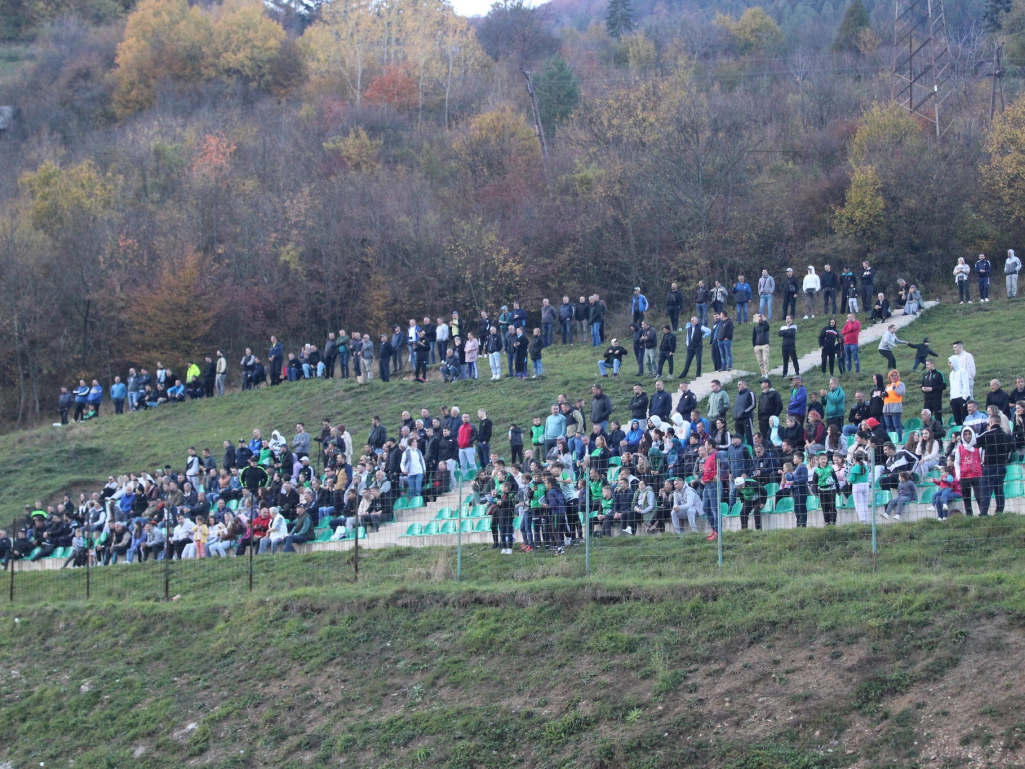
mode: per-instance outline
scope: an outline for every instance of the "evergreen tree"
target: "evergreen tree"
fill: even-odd
[[[1012,0],[986,0],[985,7],[983,13],[983,26],[987,33],[992,33],[1000,31],[1003,25],[1003,15],[1012,9]]]
[[[861,0],[853,0],[846,10],[833,45],[834,50],[841,52],[860,53],[859,43],[863,30],[869,29],[869,18],[867,10]]]
[[[621,36],[630,32],[634,29],[633,11],[629,0],[609,0],[606,16],[606,26],[609,33],[612,37],[618,40]]]
[[[554,136],[557,126],[569,118],[579,101],[579,91],[577,79],[571,69],[561,57],[554,57],[536,79],[536,89],[541,120],[546,136],[550,138]]]

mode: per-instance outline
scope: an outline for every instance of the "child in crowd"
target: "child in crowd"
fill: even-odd
[[[509,429],[510,452],[511,454],[510,461],[513,466],[522,464],[524,458],[523,451],[523,432],[515,423],[511,423]]]
[[[899,483],[896,496],[888,502],[883,515],[886,518],[892,517],[899,521],[907,505],[914,501],[916,497],[916,488],[910,472],[904,471],[899,473]]]
[[[816,461],[816,466],[813,471],[813,481],[812,485],[819,498],[823,514],[824,525],[835,525],[837,520],[836,501],[838,482],[833,468],[829,466],[826,454],[818,454]]]

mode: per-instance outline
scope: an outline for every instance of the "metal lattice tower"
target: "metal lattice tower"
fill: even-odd
[[[933,125],[937,137],[941,136],[946,127],[941,121],[941,106],[948,96],[951,65],[942,0],[895,0],[894,47],[894,75],[893,98],[910,112]]]

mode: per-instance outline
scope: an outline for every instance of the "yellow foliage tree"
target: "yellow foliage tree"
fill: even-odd
[[[111,212],[120,179],[112,175],[102,173],[90,159],[66,168],[62,168],[50,162],[43,163],[36,171],[24,173],[20,179],[20,186],[30,194],[28,212],[31,224],[38,230],[45,233],[57,242],[72,242],[81,237],[84,228],[88,228]]]
[[[862,118],[850,146],[849,157],[853,166],[872,165],[878,169],[886,165],[898,155],[917,155],[925,150],[925,141],[920,124],[901,106],[894,101],[883,104],[875,103]]]
[[[715,22],[729,31],[732,36],[737,40],[743,51],[750,52],[772,51],[779,48],[783,42],[783,35],[778,25],[772,17],[760,6],[754,6],[746,9],[737,20],[727,15],[717,14]]]
[[[481,114],[473,119],[466,134],[456,142],[457,151],[468,167],[478,186],[487,184],[506,174],[512,166],[520,165],[525,161],[538,161],[538,149],[534,132],[523,116],[507,105]]]
[[[845,204],[835,212],[834,222],[838,232],[854,241],[859,241],[870,246],[878,245],[882,240],[882,231],[885,226],[885,202],[882,189],[882,181],[873,166],[863,166],[855,169],[852,175],[851,182],[845,196]]]
[[[208,62],[215,75],[238,78],[255,87],[265,89],[270,85],[276,61],[280,55],[286,36],[281,26],[266,16],[260,3],[244,0],[223,9],[213,24],[214,55]]]
[[[1025,225],[1025,97],[1020,97],[1005,111],[995,118],[986,141],[986,149],[990,159],[983,164],[981,170],[984,183],[995,199],[1002,204],[1008,217],[1018,226]]]
[[[117,48],[115,79],[114,105],[119,115],[126,115],[151,106],[155,102],[157,84],[165,79],[186,85],[201,82],[207,67],[207,58],[212,49],[213,27],[210,17],[197,6],[191,6],[184,0],[142,0],[128,18],[124,38]]]
[[[351,130],[345,137],[336,137],[325,142],[324,149],[330,152],[337,152],[349,168],[365,173],[373,171],[377,167],[379,155],[383,142],[369,137],[363,128],[359,127]]]

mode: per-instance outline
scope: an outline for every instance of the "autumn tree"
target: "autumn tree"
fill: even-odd
[[[255,88],[269,89],[285,39],[285,33],[280,25],[266,16],[261,3],[242,0],[232,5],[226,4],[215,18],[212,29],[213,45],[213,54],[208,60],[208,66],[215,75],[228,78],[236,78]]]
[[[609,0],[606,11],[605,22],[609,35],[617,40],[634,29],[634,15],[630,0]]]
[[[834,51],[859,54],[865,52],[863,47],[866,35],[871,34],[868,11],[861,0],[852,0],[845,12],[833,44]]]
[[[213,47],[213,26],[209,15],[198,6],[190,6],[186,0],[143,0],[128,17],[124,38],[117,51],[115,79],[114,105],[120,115],[126,115],[151,106],[155,101],[159,83],[167,81],[183,86],[194,85],[202,81],[208,65],[208,56]]]
[[[716,16],[716,23],[726,29],[735,39],[743,52],[769,52],[779,49],[783,41],[783,34],[775,20],[760,6],[753,6],[746,9],[737,20],[722,14]]]
[[[982,178],[987,189],[994,200],[999,202],[998,210],[1011,221],[1020,233],[1025,229],[1025,97],[1020,97],[1003,112],[996,116],[986,140],[985,148],[989,157],[980,168]]]
[[[213,271],[202,255],[194,250],[181,257],[167,259],[153,285],[143,284],[133,303],[134,313],[129,354],[133,359],[147,361],[160,360],[170,365],[173,370],[182,371],[187,363],[204,354],[208,354],[214,341],[211,337],[217,319],[219,303],[211,277]]]

